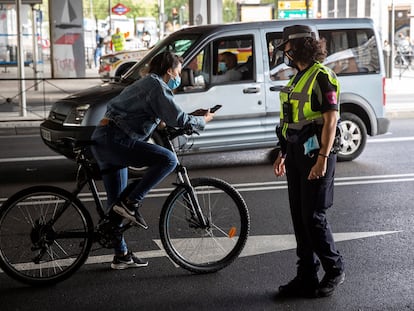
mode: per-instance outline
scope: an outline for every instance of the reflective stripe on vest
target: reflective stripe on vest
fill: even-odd
[[[290,129],[299,130],[310,123],[323,124],[322,113],[319,111],[313,111],[311,108],[311,100],[312,92],[318,73],[323,72],[327,74],[331,83],[337,87],[337,97],[339,100],[339,85],[335,75],[330,69],[325,67],[321,63],[316,63],[307,70],[299,80],[296,85],[292,86],[294,80],[294,76],[288,83],[287,86],[280,91],[280,100],[281,104],[280,111],[280,116],[282,129],[282,133],[286,138],[286,132],[288,128]],[[293,123],[289,123],[284,119],[283,110],[283,103],[287,102],[292,105],[292,117]]]

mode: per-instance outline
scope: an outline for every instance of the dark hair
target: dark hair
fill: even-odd
[[[149,73],[154,73],[160,76],[161,76],[165,75],[170,68],[174,69],[178,67],[179,64],[183,62],[182,58],[173,53],[169,51],[167,51],[158,54],[151,59],[149,66]]]
[[[294,59],[295,61],[307,64],[313,61],[317,61],[321,62],[325,59],[326,55],[326,51],[322,49],[322,45],[320,41],[313,38],[299,38],[290,40],[292,50],[294,54]]]
[[[236,66],[238,62],[236,54],[233,53],[228,51],[226,51],[220,54],[220,55],[224,56],[229,62],[232,67],[234,67]]]

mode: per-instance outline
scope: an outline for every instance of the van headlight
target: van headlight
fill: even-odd
[[[71,126],[80,126],[86,114],[86,113],[90,106],[89,104],[85,104],[85,105],[78,106],[73,108],[72,109],[70,113],[67,117],[64,123],[64,125]]]

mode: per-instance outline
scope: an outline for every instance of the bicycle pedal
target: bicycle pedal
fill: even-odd
[[[145,224],[138,222],[131,222],[131,226],[141,227],[142,228],[146,230],[150,227],[145,223]]]

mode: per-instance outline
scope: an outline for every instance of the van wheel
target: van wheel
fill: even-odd
[[[341,148],[337,155],[338,161],[351,161],[358,157],[361,154],[365,147],[367,138],[367,132],[366,127],[362,120],[356,115],[351,113],[346,112],[341,114],[341,128],[342,132],[341,141]]]
[[[135,167],[129,166],[128,169],[129,176],[134,177],[140,177],[144,174],[147,169],[147,167]],[[156,144],[163,146],[163,144],[160,136],[155,130],[154,132],[148,141],[149,143]]]

